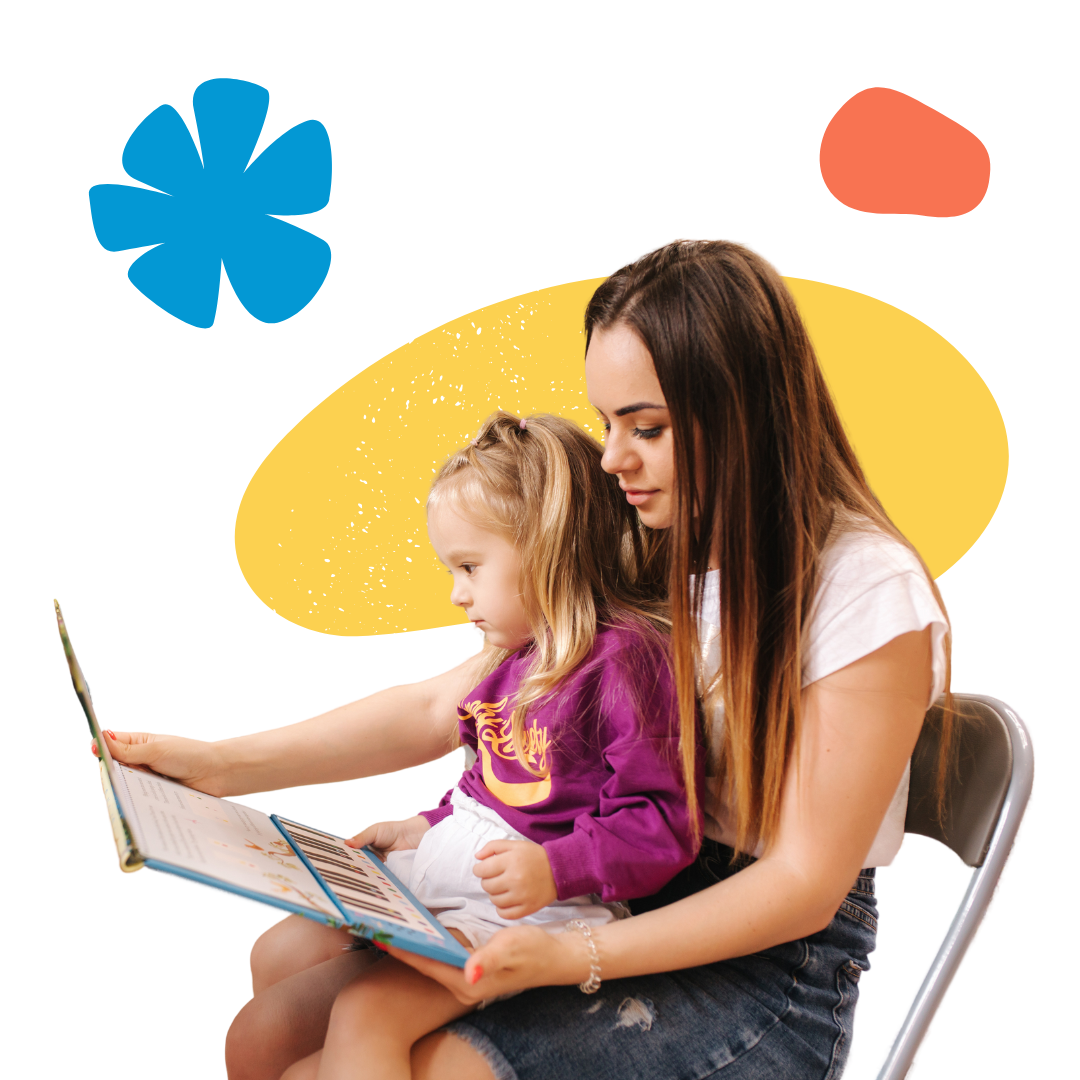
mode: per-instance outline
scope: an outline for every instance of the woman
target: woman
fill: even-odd
[[[794,304],[773,267],[737,244],[671,244],[620,270],[599,288],[586,311],[588,391],[607,428],[604,462],[657,540],[650,558],[668,567],[684,770],[692,776],[696,693],[704,697],[710,751],[702,857],[636,917],[581,934],[550,935],[531,927],[505,929],[474,953],[463,972],[394,951],[471,1003],[530,988],[424,1039],[413,1052],[416,1080],[560,1080],[592,1075],[632,1080],[838,1076],[847,1057],[858,980],[874,941],[873,867],[890,861],[902,838],[908,763],[928,705],[948,686],[948,624],[929,573],[877,504],[846,439]],[[136,735],[116,753],[221,795],[338,779],[404,767],[444,753],[457,699],[474,674],[467,664],[427,683],[390,690],[301,725],[213,745]],[[336,956],[330,942],[272,976],[312,982],[312,963],[337,964],[343,986],[358,960]],[[319,738],[345,729],[353,751],[326,762],[318,755]],[[595,999],[578,994],[597,964],[602,984]],[[430,720],[423,738],[401,719],[418,711]]]

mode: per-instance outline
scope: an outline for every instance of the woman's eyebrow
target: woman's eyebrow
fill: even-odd
[[[640,411],[651,409],[667,409],[666,404],[659,404],[644,402],[640,402],[625,406],[615,411],[614,416],[621,417]]]

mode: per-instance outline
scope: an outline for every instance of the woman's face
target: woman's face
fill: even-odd
[[[589,399],[600,414],[606,431],[602,464],[604,470],[617,476],[628,501],[637,508],[642,523],[651,528],[666,528],[671,525],[674,502],[674,461],[673,438],[669,414],[649,351],[634,331],[624,324],[618,323],[609,329],[593,333],[585,360],[585,370]]]

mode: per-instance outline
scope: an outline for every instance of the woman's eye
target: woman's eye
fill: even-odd
[[[634,437],[647,440],[653,439],[659,436],[663,429],[660,426],[647,429],[634,428],[632,432]]]

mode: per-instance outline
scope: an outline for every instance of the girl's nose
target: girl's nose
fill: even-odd
[[[465,607],[471,602],[466,583],[455,579],[451,592],[450,600],[453,605]]]

